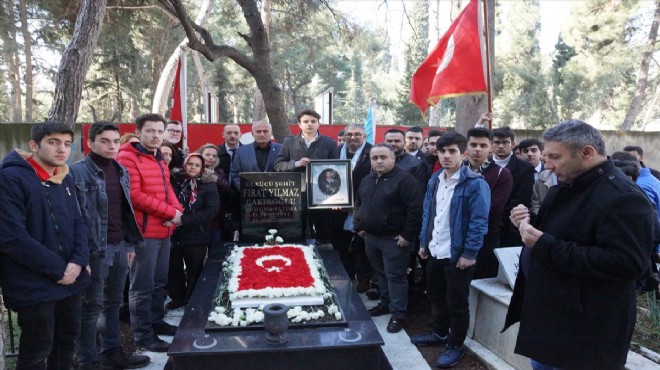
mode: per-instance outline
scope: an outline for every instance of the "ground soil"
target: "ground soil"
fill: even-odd
[[[431,319],[431,310],[426,300],[422,291],[415,290],[408,313],[408,319],[405,326],[405,330],[409,336],[425,334],[431,330],[429,323]],[[461,370],[485,370],[489,368],[475,355],[468,350],[464,358],[452,369]],[[418,347],[418,349],[431,368],[436,368],[435,362],[443,347]]]

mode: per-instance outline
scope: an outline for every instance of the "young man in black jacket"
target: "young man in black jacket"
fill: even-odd
[[[367,256],[378,277],[380,292],[380,304],[369,310],[371,316],[380,316],[388,313],[392,314],[387,328],[388,332],[395,333],[401,330],[406,319],[408,296],[407,270],[409,265],[412,242],[419,233],[422,213],[422,193],[416,179],[408,172],[396,166],[394,149],[387,144],[376,144],[371,148],[370,157],[373,171],[362,180],[357,201],[358,209],[355,220],[355,229],[365,240]]]

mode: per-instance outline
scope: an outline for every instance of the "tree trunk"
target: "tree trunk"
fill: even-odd
[[[176,73],[176,67],[182,52],[183,51],[188,49],[188,38],[185,38],[175,49],[162,70],[154,95],[152,106],[152,112],[160,113],[163,114],[167,108],[167,103]],[[207,21],[215,1],[216,0],[205,0],[202,4],[195,20],[196,24],[203,26]]]
[[[55,91],[51,108],[48,114],[48,119],[62,122],[74,129],[76,120],[81,98],[83,85],[87,71],[91,63],[91,59],[100,34],[106,10],[107,0],[81,0],[80,7],[72,39],[63,52],[56,81]]]
[[[652,24],[649,32],[649,36],[647,42],[647,47],[642,57],[635,94],[632,100],[626,116],[620,128],[622,130],[631,130],[642,107],[643,102],[646,97],[646,90],[648,82],[648,75],[649,67],[655,47],[656,40],[660,23],[660,1],[656,3],[656,8]]]
[[[456,132],[466,135],[468,130],[472,128],[482,114],[488,111],[488,98],[486,94],[480,94],[478,95],[467,95],[456,98]],[[495,34],[495,0],[487,0],[488,14],[487,24],[488,30],[489,44],[490,72],[490,80],[492,85],[495,66],[494,62],[495,60],[494,46]],[[491,90],[493,95],[495,93]]]
[[[25,122],[29,123],[33,122],[33,75],[32,62],[31,39],[31,35],[28,28],[27,17],[26,0],[19,0],[19,14],[21,22],[21,31],[24,43],[25,69]]]
[[[261,91],[257,86],[253,94],[253,122],[261,121],[265,118],[266,114],[265,103]],[[269,48],[270,48],[271,44],[271,36],[270,32],[271,28],[271,0],[263,0],[262,5],[261,17],[262,21],[265,31]]]
[[[10,122],[17,123],[22,122],[22,94],[20,80],[20,59],[18,53],[18,46],[16,42],[16,22],[14,10],[14,4],[13,0],[8,0],[4,5],[4,8],[0,2],[1,13],[0,16],[6,20],[5,27],[1,32],[2,40],[4,46],[3,57],[7,66],[7,75],[10,87],[10,104],[9,108]]]

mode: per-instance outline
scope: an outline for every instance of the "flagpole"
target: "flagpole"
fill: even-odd
[[[488,8],[487,4],[488,0],[482,0],[483,4],[484,23],[486,55],[486,77],[488,105],[488,112],[491,113],[491,118],[488,122],[489,130],[492,130],[492,84],[491,77],[490,54],[489,25],[488,18]]]

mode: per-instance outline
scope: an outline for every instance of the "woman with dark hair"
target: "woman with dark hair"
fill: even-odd
[[[206,171],[216,174],[218,191],[220,195],[230,192],[230,190],[226,175],[222,168],[219,167],[219,156],[218,147],[210,142],[201,146],[196,152],[202,155],[205,161],[205,165]],[[222,244],[222,234],[221,236],[223,217],[225,211],[223,208],[224,205],[221,201],[219,211],[212,220],[211,227],[211,234],[209,244],[209,254],[212,248],[218,249]]]
[[[204,170],[204,159],[201,154],[192,153],[185,158],[182,170],[175,169],[171,181],[175,193],[184,209],[181,225],[176,228],[172,237],[172,245],[170,253],[168,284],[168,294],[172,300],[165,307],[170,310],[183,306],[187,303],[198,279],[205,261],[210,234],[211,220],[217,214],[219,206],[219,197],[216,184],[217,179],[214,173]]]
[[[176,166],[176,161],[173,161],[178,149],[172,144],[164,140],[159,149],[171,173]]]

